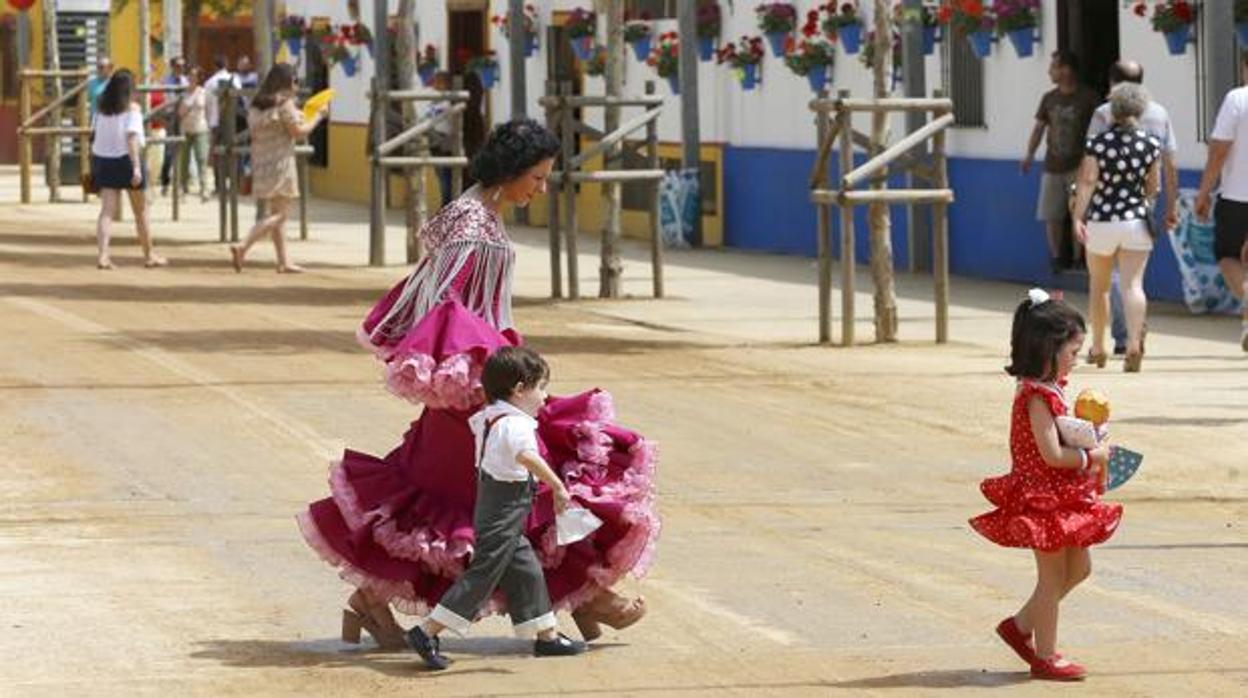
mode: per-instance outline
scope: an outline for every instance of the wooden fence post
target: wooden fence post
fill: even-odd
[[[824,344],[831,343],[832,301],[832,219],[832,206],[820,202],[817,206],[818,291],[819,321],[819,342]],[[822,148],[831,127],[829,113],[825,110],[821,109],[816,112],[816,124],[818,142]],[[816,188],[826,188],[828,178],[825,165],[816,175]],[[826,99],[829,95],[827,89],[821,89],[818,94],[819,99]],[[821,152],[817,157],[823,157]]]
[[[569,298],[575,300],[579,298],[579,268],[577,254],[579,226],[576,197],[577,187],[572,178],[571,164],[575,156],[575,148],[576,132],[574,126],[575,122],[572,108],[567,103],[567,96],[572,94],[571,82],[565,81],[561,83],[562,125],[562,145],[564,165],[562,186],[564,187],[565,204],[567,209],[565,231],[567,255],[568,286]]]
[[[19,155],[21,202],[28,205],[31,201],[31,173],[33,154],[32,137],[19,129]],[[26,127],[31,115],[31,79],[24,74],[20,77],[19,92],[19,113],[22,127]]]
[[[651,201],[649,215],[650,221],[653,293],[655,298],[664,298],[664,243],[662,237],[660,221],[660,191],[662,179],[654,179],[650,187]],[[652,170],[660,169],[659,163],[657,119],[652,119],[647,123],[646,130],[647,154],[647,167]],[[647,80],[645,86],[645,94],[652,97],[655,93],[656,86],[653,80]]]
[[[79,151],[79,172],[80,180],[90,169],[90,156],[91,142],[89,134],[84,133],[79,135],[78,147]],[[90,116],[88,90],[83,88],[78,94],[77,113],[79,126],[83,128],[90,128]],[[89,194],[84,187],[82,192],[83,202],[89,201]],[[81,79],[85,81],[89,80],[89,71],[84,68]]]
[[[842,279],[842,345],[851,347],[854,343],[855,236],[854,227],[854,204],[847,202],[841,202],[841,251]],[[838,174],[842,177],[853,169],[851,112],[841,107],[837,114],[840,136],[840,170]],[[849,97],[849,90],[842,89],[837,92],[840,99]]]
[[[949,270],[948,237],[948,205],[944,200],[934,203],[932,224],[933,238],[933,268],[936,327],[936,343],[941,344],[948,342]],[[945,129],[941,129],[933,137],[933,151],[936,180],[934,184],[935,189],[948,189],[947,163],[945,145]],[[942,90],[935,90],[934,97],[943,97]],[[939,116],[948,112],[938,111],[932,116]]]
[[[551,297],[557,299],[563,296],[562,285],[562,276],[559,199],[562,192],[562,183],[547,183],[547,220],[551,273]],[[548,129],[557,134],[561,139],[565,136],[561,132],[561,107],[557,104],[551,107],[551,102],[547,100],[546,113],[546,124]],[[558,99],[560,94],[558,83],[548,80],[545,85],[545,92],[548,99]],[[566,169],[566,164],[560,163],[560,170]]]

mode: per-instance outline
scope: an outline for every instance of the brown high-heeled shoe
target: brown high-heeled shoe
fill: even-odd
[[[1091,365],[1094,365],[1098,368],[1104,368],[1107,363],[1108,356],[1104,351],[1098,352],[1091,350],[1087,353],[1086,362]]]
[[[639,621],[647,612],[644,598],[628,599],[609,590],[604,590],[589,603],[572,613],[573,619],[585,641],[592,641],[602,635],[600,624],[619,630],[629,627]]]
[[[1143,353],[1138,351],[1136,352],[1131,352],[1129,350],[1124,359],[1124,372],[1140,372],[1142,363]]]
[[[342,641],[358,645],[361,640],[361,630],[367,631],[381,649],[387,651],[395,651],[408,649],[404,631],[394,618],[388,606],[371,604],[361,591],[357,590],[348,599],[348,609],[344,609],[342,619]]]

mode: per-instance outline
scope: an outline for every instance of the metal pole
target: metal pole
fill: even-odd
[[[926,97],[925,57],[923,51],[923,27],[921,21],[907,21],[902,28],[903,88],[905,97]],[[912,204],[907,206],[908,269],[912,271],[929,269],[931,265],[931,207],[924,205]],[[912,132],[923,126],[926,116],[924,112],[907,111],[905,115],[906,131]],[[923,181],[911,172],[906,174],[906,186],[910,189],[921,188],[929,183]],[[904,0],[904,7],[910,14],[922,11],[923,0]],[[910,152],[925,157],[929,151],[925,143]]]
[[[846,203],[841,205],[842,321],[842,346],[852,346],[854,342],[855,237],[854,226],[854,205]],[[840,123],[840,174],[849,172],[852,168],[852,123],[849,112],[845,110],[838,110],[837,118]],[[849,96],[849,90],[842,89],[838,91],[838,97],[845,98]]]
[[[579,299],[579,274],[577,253],[579,228],[576,200],[577,186],[571,179],[572,171],[569,166],[575,155],[575,139],[574,118],[572,110],[563,100],[572,93],[571,81],[564,81],[560,85],[562,118],[562,143],[564,167],[561,185],[565,194],[566,217],[565,232],[567,256],[568,290],[570,300]]]
[[[551,272],[551,298],[562,298],[562,274],[559,201],[562,184],[547,183],[547,219]],[[548,105],[546,111],[546,127],[561,137],[560,128],[560,120],[561,112],[558,106],[552,106]],[[545,84],[546,97],[555,97],[559,96],[558,85],[553,81],[548,80]],[[564,166],[561,162],[559,166],[562,170]]]
[[[817,205],[817,239],[819,286],[819,342],[827,344],[831,341],[832,256],[831,247],[831,206],[823,203]],[[818,143],[822,144],[827,136],[830,127],[828,111],[819,109],[816,113],[816,126]],[[816,176],[817,188],[827,188],[828,177],[826,171],[820,171]],[[819,92],[819,98],[827,98],[828,92],[824,89]]]
[[[700,137],[697,38],[697,0],[680,0],[678,32],[682,39],[679,43],[680,57],[679,73],[681,97],[682,149],[682,166],[686,171],[691,170],[699,174],[694,178],[699,184],[699,195],[695,200],[695,218],[692,245],[702,246],[702,227],[700,180]]]
[[[660,222],[660,190],[661,180],[654,180],[650,186],[651,204],[649,213],[650,223],[652,266],[653,293],[656,298],[664,298],[664,253]],[[659,170],[659,162],[657,120],[651,120],[647,125],[646,135],[647,145],[647,167],[652,170]],[[655,94],[656,86],[653,80],[647,80],[644,93],[651,95]]]

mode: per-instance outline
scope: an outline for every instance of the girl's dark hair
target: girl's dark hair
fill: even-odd
[[[279,92],[293,90],[295,82],[295,70],[289,63],[275,63],[266,75],[259,88],[255,97],[252,102],[252,106],[261,111],[269,109],[277,105]]]
[[[487,140],[473,159],[471,165],[471,176],[484,187],[491,187],[516,179],[529,169],[546,159],[554,157],[559,151],[560,145],[558,140],[546,127],[531,119],[516,119],[497,126],[490,134]]]
[[[114,115],[124,113],[130,109],[133,92],[133,74],[127,69],[122,68],[113,73],[99,97],[97,103],[97,112],[103,115]]]
[[[507,346],[499,349],[487,360],[482,370],[481,381],[486,397],[490,401],[506,400],[510,398],[516,385],[520,384],[527,388],[536,387],[541,381],[549,378],[549,367],[545,360],[535,351],[526,347],[517,347]]]
[[[1049,300],[1034,305],[1030,299],[1024,299],[1016,309],[1013,320],[1011,346],[1011,364],[1004,369],[1009,375],[1047,381],[1056,378],[1057,355],[1064,345],[1078,335],[1086,332],[1085,320],[1078,311],[1059,300]]]

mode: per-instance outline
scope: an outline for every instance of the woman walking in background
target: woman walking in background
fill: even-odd
[[[278,273],[300,273],[303,268],[289,261],[285,244],[284,229],[292,199],[299,196],[295,155],[296,141],[306,138],[322,121],[329,107],[324,107],[310,122],[306,122],[294,102],[296,85],[294,68],[288,63],[277,63],[269,71],[248,111],[248,125],[251,137],[253,192],[257,202],[264,201],[267,215],[255,224],[243,242],[230,248],[234,269],[241,273],[248,250],[263,237],[271,236],[275,245]]]
[[[1074,215],[1077,237],[1086,247],[1086,261],[1089,272],[1089,313],[1092,329],[1088,362],[1103,368],[1107,358],[1104,343],[1106,319],[1109,314],[1109,289],[1115,264],[1120,272],[1128,331],[1127,352],[1123,370],[1138,373],[1142,363],[1144,329],[1147,301],[1143,285],[1144,272],[1153,247],[1152,202],[1159,189],[1160,141],[1138,128],[1138,119],[1151,100],[1143,87],[1134,83],[1119,83],[1111,92],[1109,100],[1114,125],[1107,131],[1088,140],[1078,179]]]
[[[201,202],[207,202],[206,177],[210,133],[206,116],[206,91],[202,84],[202,71],[197,67],[191,67],[188,73],[189,84],[188,89],[178,108],[180,127],[186,141],[179,166],[182,178],[183,192],[189,191],[189,180],[188,175],[190,158],[194,155]]]
[[[99,190],[101,209],[97,219],[98,269],[114,270],[110,255],[111,222],[121,203],[121,191],[126,191],[135,217],[136,231],[144,256],[145,266],[149,268],[167,266],[167,260],[154,253],[145,199],[147,176],[141,155],[145,140],[142,114],[139,105],[133,101],[133,77],[129,70],[121,69],[112,76],[100,97],[92,124],[92,175]]]

